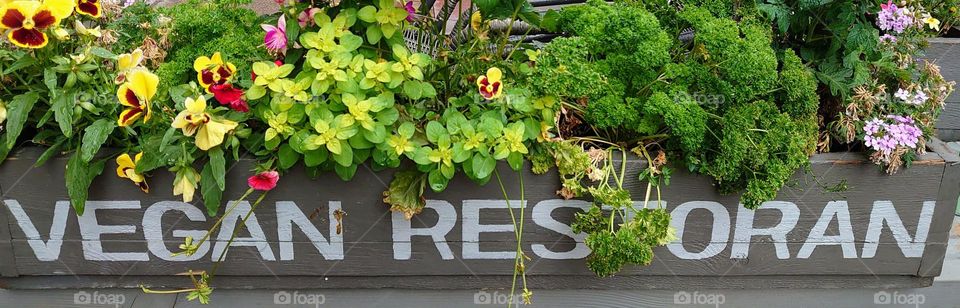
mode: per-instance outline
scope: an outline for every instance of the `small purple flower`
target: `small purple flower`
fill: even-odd
[[[888,31],[892,31],[898,33],[902,33],[906,28],[911,26],[914,24],[914,20],[910,13],[909,9],[905,8],[899,8],[890,1],[886,4],[881,4],[881,9],[878,13],[877,24],[881,30]]]
[[[864,145],[874,150],[888,155],[899,146],[915,149],[919,141],[923,134],[922,130],[915,125],[914,119],[908,116],[894,115],[888,115],[882,119],[875,118],[865,123],[864,128]]]
[[[891,43],[895,43],[897,42],[897,38],[894,36],[889,34],[885,34],[881,36],[880,37],[881,42]]]
[[[894,96],[899,99],[903,101],[909,101],[910,99],[910,92],[902,88],[900,88],[895,92]]]
[[[914,102],[916,105],[920,105],[926,102],[929,98],[923,91],[919,91],[915,94],[914,98]]]

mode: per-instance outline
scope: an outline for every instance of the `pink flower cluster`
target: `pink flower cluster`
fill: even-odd
[[[916,126],[914,121],[910,116],[889,115],[882,119],[875,118],[867,122],[864,127],[864,137],[865,145],[886,155],[890,154],[897,146],[903,146],[912,149],[916,148],[918,142],[923,133],[921,129]]]
[[[912,26],[914,23],[914,19],[908,8],[899,8],[889,0],[887,4],[881,4],[881,9],[878,13],[877,24],[881,30],[888,31],[893,31],[899,34],[903,32],[908,27]]]

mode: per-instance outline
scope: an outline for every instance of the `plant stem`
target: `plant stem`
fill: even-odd
[[[217,260],[211,270],[208,280],[208,284],[212,281],[215,274],[225,257],[225,255],[230,246],[233,242],[238,234],[240,229],[239,227],[235,225],[233,232],[231,236]],[[265,197],[266,197],[267,193],[266,191],[261,194],[251,207],[250,211],[244,216],[239,225],[244,225],[251,216],[255,210]],[[254,190],[251,187],[250,191]]]
[[[211,228],[200,241],[196,244],[198,247],[208,240],[210,236],[222,222],[224,218],[236,208],[242,200],[246,199],[246,197],[250,195],[255,189],[250,188],[238,199],[233,202],[233,203],[215,223]]]

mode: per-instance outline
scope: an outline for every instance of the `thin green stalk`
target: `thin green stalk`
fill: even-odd
[[[252,193],[255,189],[250,188],[238,199],[233,202],[232,204],[216,222],[200,241],[198,241],[196,245],[198,247],[208,240],[210,236],[222,222],[224,218],[234,210],[239,204],[242,201]]]
[[[235,225],[233,232],[231,236],[223,250],[215,263],[212,268],[208,280],[208,285],[213,279],[214,275],[219,267],[221,265],[227,251],[237,236],[239,232],[240,228]],[[240,225],[244,225],[251,216],[258,206],[266,196],[267,192],[261,194],[251,207],[250,211],[246,214],[239,224]],[[253,190],[252,188],[249,190]]]

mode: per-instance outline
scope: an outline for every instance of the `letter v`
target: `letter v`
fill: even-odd
[[[38,260],[43,261],[56,261],[59,257],[64,235],[70,205],[68,201],[59,201],[56,203],[54,215],[50,230],[48,242],[43,242],[37,229],[25,212],[17,200],[3,200],[26,236],[29,245],[33,250]]]

